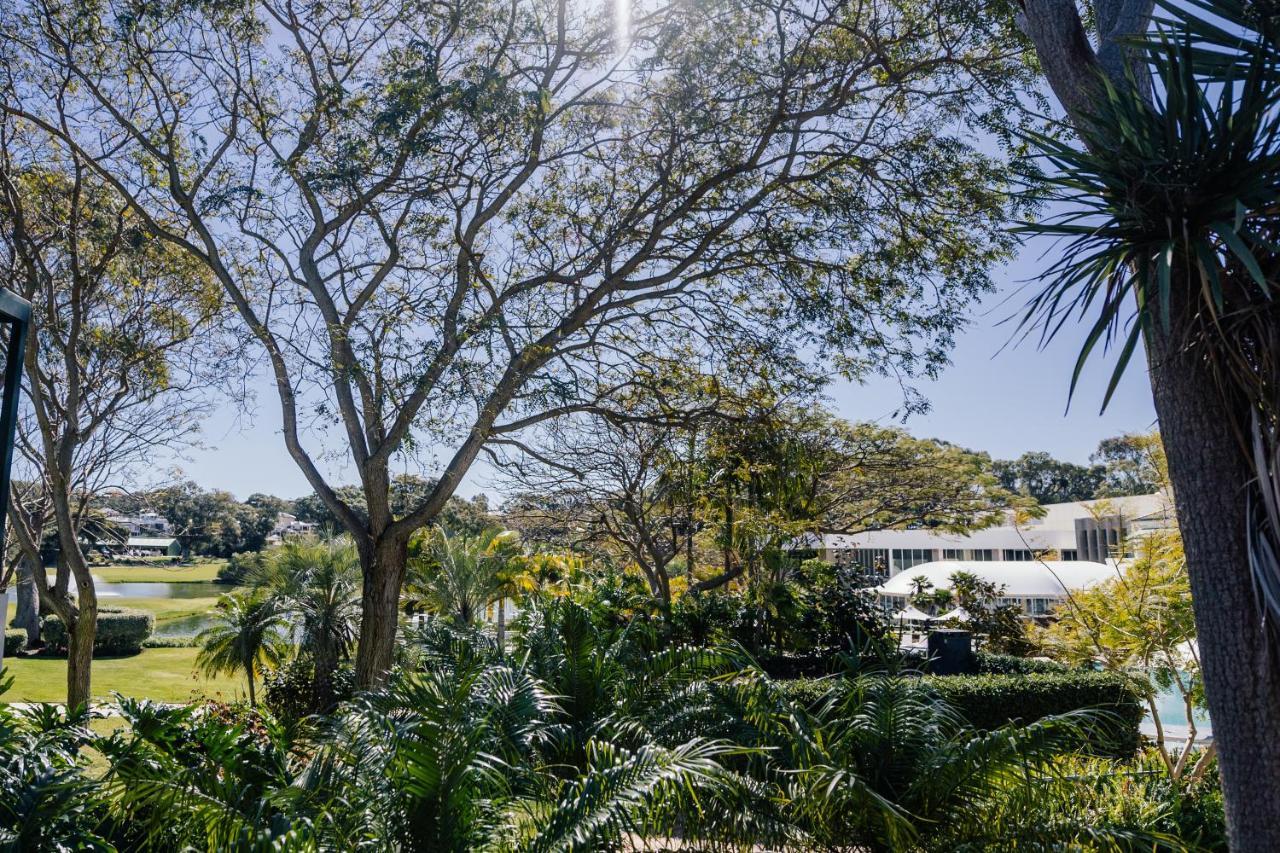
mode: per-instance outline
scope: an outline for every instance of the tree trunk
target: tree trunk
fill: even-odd
[[[332,711],[335,704],[334,700],[333,679],[337,666],[337,652],[333,643],[327,640],[322,640],[316,652],[314,676],[312,694],[312,711],[316,713],[328,713]]]
[[[87,707],[91,697],[91,675],[97,611],[96,601],[91,600],[87,603],[81,602],[76,616],[67,627],[68,660],[67,665],[67,708],[69,712],[83,705]]]
[[[7,614],[8,600],[8,589],[0,590],[0,614]],[[0,669],[3,669],[4,657],[4,639],[0,636]]]
[[[369,558],[362,552],[362,566],[364,581],[362,591],[362,613],[355,671],[357,685],[364,690],[383,684],[393,662],[395,640],[399,619],[399,593],[405,577],[407,561],[407,543],[384,538],[368,549]]]
[[[37,647],[40,641],[39,598],[35,584],[36,580],[33,572],[42,569],[38,565],[33,568],[31,561],[25,558],[19,565],[16,575],[16,611],[13,626],[27,631],[27,647]]]
[[[1203,673],[1216,746],[1219,752],[1229,838],[1232,851],[1272,851],[1280,849],[1280,689],[1280,668],[1264,634],[1246,551],[1246,485],[1255,477],[1229,424],[1247,423],[1246,411],[1230,411],[1198,349],[1186,352],[1176,345],[1191,309],[1183,307],[1174,315],[1171,341],[1158,333],[1148,344],[1151,380],[1188,566]]]
[[[249,699],[251,707],[256,707],[256,697],[254,671],[254,664],[251,662],[246,668]]]
[[[505,597],[499,597],[497,603],[497,612],[496,616],[497,632],[497,639],[500,650],[505,654],[506,648],[506,630],[505,607]]]

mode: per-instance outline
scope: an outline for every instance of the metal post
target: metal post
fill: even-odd
[[[26,342],[31,313],[30,303],[8,290],[0,288],[0,321],[11,327],[5,361],[3,396],[0,400],[0,561],[5,557],[5,523],[10,500],[10,481]]]

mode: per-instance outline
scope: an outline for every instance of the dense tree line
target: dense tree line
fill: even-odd
[[[293,514],[299,521],[314,524],[319,535],[335,535],[342,527],[315,494],[292,499],[256,493],[241,501],[225,490],[204,488],[190,480],[157,488],[103,494],[94,501],[97,508],[131,516],[151,509],[169,521],[172,534],[181,544],[185,553],[217,557],[229,557],[234,554],[264,550],[281,513]],[[475,532],[492,525],[486,500],[483,495],[471,500],[453,497],[442,514],[442,524],[451,530]],[[431,481],[412,475],[396,477],[391,486],[392,504],[396,512],[403,512],[421,492],[431,489]],[[351,500],[354,506],[359,506],[359,488],[354,486],[339,487]]]
[[[1028,452],[1013,460],[994,460],[991,468],[1002,486],[1012,492],[1029,496],[1042,504],[1089,500],[1152,493],[1160,487],[1164,458],[1158,434],[1126,434],[1101,440],[1088,466],[1061,460],[1041,451]]]

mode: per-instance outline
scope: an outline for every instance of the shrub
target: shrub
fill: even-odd
[[[243,584],[251,571],[260,570],[266,558],[262,552],[251,551],[233,554],[219,570],[216,577],[218,583],[237,585]]]
[[[1144,715],[1144,704],[1126,680],[1114,674],[1085,671],[1065,671],[1044,673],[929,676],[921,678],[922,688],[930,689],[977,729],[990,730],[1011,723],[1029,723],[1044,717],[1084,709],[1102,709],[1115,717],[1102,722],[1098,738],[1089,744],[1091,751],[1101,755],[1127,758],[1133,755],[1140,745],[1139,725]],[[790,699],[803,707],[812,708],[830,686],[830,680],[799,679],[777,682]]]
[[[1222,795],[1215,760],[1201,780],[1173,782],[1156,750],[1146,749],[1135,760],[1123,761],[1075,755],[1061,756],[1054,773],[1067,786],[1059,800],[1062,808],[1076,815],[1087,814],[1091,823],[1100,830],[1135,834],[1162,833],[1178,840],[1190,851],[1224,851],[1228,850]],[[1188,766],[1195,765],[1198,753]]]
[[[994,729],[1011,722],[1029,723],[1047,716],[1088,708],[1101,709],[1115,715],[1115,719],[1104,725],[1101,738],[1090,746],[1099,754],[1121,757],[1132,756],[1140,745],[1139,725],[1145,711],[1141,699],[1126,680],[1115,674],[1081,671],[1018,674],[984,674],[969,676],[931,676],[924,679],[932,689],[978,729]]]
[[[28,637],[26,629],[7,629],[4,633],[4,655],[8,657],[16,655],[20,653],[26,649]]]
[[[312,712],[312,694],[314,683],[314,663],[303,656],[288,661],[263,676],[263,701],[272,714],[282,720],[298,720]],[[333,687],[335,700],[340,702],[351,697],[355,693],[354,674],[350,667],[340,667],[334,674]]]
[[[153,636],[143,641],[142,648],[189,648],[198,647],[199,643],[195,637],[181,636]]]
[[[994,653],[983,651],[976,651],[974,656],[978,674],[1018,674],[1041,673],[1058,673],[1071,671],[1070,667],[1052,660],[1034,659],[1012,655]]]
[[[143,644],[154,631],[155,615],[146,611],[117,608],[104,608],[99,610],[97,620],[97,630],[94,646],[94,654],[133,654],[141,651]],[[42,636],[47,646],[60,651],[66,651],[66,631],[59,617],[49,614],[42,619]]]

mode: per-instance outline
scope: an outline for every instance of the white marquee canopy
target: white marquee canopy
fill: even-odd
[[[927,580],[935,590],[952,588],[951,576],[957,572],[966,572],[1005,588],[1004,596],[1010,598],[1062,598],[1069,590],[1082,589],[1109,578],[1116,577],[1116,569],[1103,563],[1084,561],[938,561],[921,564],[898,573],[873,591],[883,596],[909,597],[913,594],[916,578]]]

